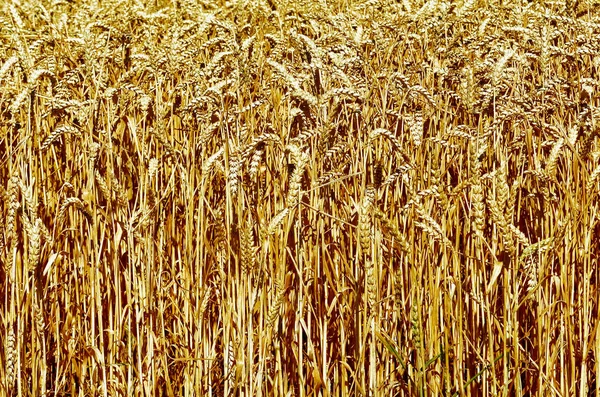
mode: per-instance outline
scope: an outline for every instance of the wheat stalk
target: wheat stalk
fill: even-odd
[[[375,199],[376,192],[374,186],[368,185],[366,190],[359,211],[359,241],[363,256],[371,256],[372,248],[372,209]]]
[[[305,169],[308,162],[308,154],[300,150],[298,146],[291,144],[286,147],[290,151],[294,167],[291,177],[290,177],[288,193],[286,199],[286,204],[288,208],[293,208],[298,204],[301,199],[301,184]]]
[[[9,323],[4,349],[6,362],[6,389],[11,390],[14,383],[16,374],[17,356],[17,347],[14,330],[14,327]]]
[[[254,238],[252,228],[252,222],[250,217],[248,217],[245,222],[240,235],[241,259],[242,269],[243,275],[249,274],[255,267],[256,258],[255,257]]]

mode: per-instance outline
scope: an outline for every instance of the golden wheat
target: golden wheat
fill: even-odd
[[[600,376],[598,332],[598,176],[600,9],[594,1],[508,3],[365,0],[337,1],[193,2],[55,1],[22,0],[0,3],[0,194],[0,281],[4,294],[0,309],[4,371],[0,370],[0,394],[9,396],[74,395],[244,395],[545,396],[597,394]]]

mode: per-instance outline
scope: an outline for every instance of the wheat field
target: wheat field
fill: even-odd
[[[306,0],[204,0],[5,0],[0,7],[0,286],[0,396],[599,396],[600,334],[599,326],[600,191],[600,3],[596,0],[541,1]]]

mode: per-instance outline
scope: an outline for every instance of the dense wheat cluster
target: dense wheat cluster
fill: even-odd
[[[406,0],[256,1],[6,0],[0,15],[0,284],[0,395],[13,396],[470,396],[597,396],[600,376],[599,283],[600,233],[599,188],[600,174],[600,5],[592,0],[531,2]]]

